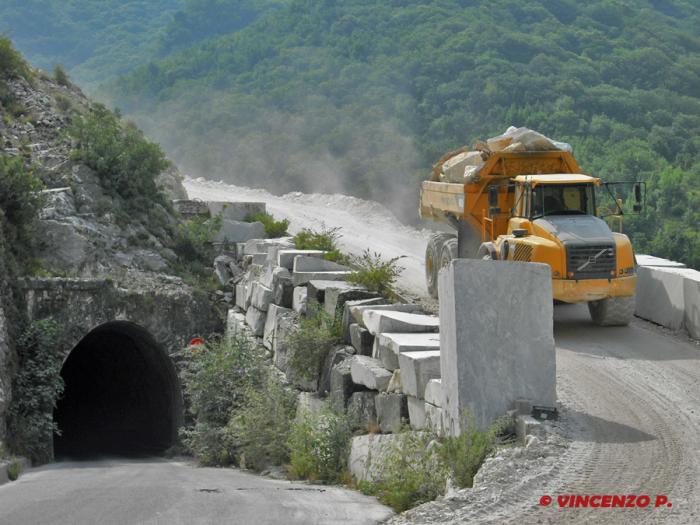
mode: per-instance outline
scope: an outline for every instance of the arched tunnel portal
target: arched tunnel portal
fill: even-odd
[[[157,454],[164,451],[174,443],[182,417],[182,395],[176,371],[171,359],[146,329],[128,322],[109,322],[89,332],[71,351],[63,364],[61,375],[65,384],[65,390],[54,411],[54,420],[60,432],[54,436],[54,453],[57,458],[85,458],[109,455],[138,456]]]

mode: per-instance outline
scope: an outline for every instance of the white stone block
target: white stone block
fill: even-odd
[[[680,262],[670,260],[657,257],[651,255],[637,254],[636,256],[637,266],[655,267],[680,268],[684,268],[687,266]]]
[[[435,379],[441,377],[440,355],[440,351],[418,351],[414,352],[403,353],[399,355],[399,360],[403,389],[406,394],[423,399],[426,386],[431,379]]]
[[[294,288],[293,295],[293,310],[300,314],[305,314],[307,306],[307,296],[308,290],[306,286],[299,286]]]
[[[435,379],[431,379],[427,384],[425,390],[425,401],[438,407],[442,407],[444,404],[444,395],[442,387],[442,381],[439,377]]]
[[[426,428],[426,412],[425,407],[426,403],[422,400],[412,396],[408,396],[408,409],[410,424],[413,429],[418,430]]]
[[[443,437],[449,434],[448,429],[448,422],[443,409],[429,403],[425,403],[425,425],[436,434],[440,437]]]
[[[355,384],[362,385],[371,390],[385,391],[392,377],[392,373],[385,369],[378,360],[365,356],[353,356],[350,360],[352,361],[351,366],[351,373],[352,379]]]
[[[690,336],[696,340],[700,340],[700,272],[693,272],[696,274],[686,276],[684,283],[684,324]]]
[[[294,266],[294,261],[297,256],[313,257],[317,258],[321,258],[328,252],[317,250],[307,250],[285,249],[280,249],[277,253],[277,263],[278,265],[286,268],[291,271]]]
[[[635,314],[642,318],[674,330],[679,330],[683,326],[685,314],[684,293],[684,277],[680,270],[671,268],[638,267],[638,273]]]
[[[364,311],[362,315],[363,325],[374,335],[385,333],[413,333],[438,332],[440,325],[439,317],[433,316],[385,310],[368,309]]]
[[[251,305],[247,301],[248,294],[247,293],[247,286],[245,282],[241,282],[236,285],[235,290],[235,303],[241,310],[245,311]]]
[[[273,291],[257,281],[253,283],[253,288],[251,298],[251,305],[256,308],[264,312],[268,310],[273,298]]]
[[[465,411],[471,412],[480,428],[485,429],[509,410],[516,399],[526,399],[537,405],[556,406],[556,371],[553,329],[553,313],[551,271],[549,265],[517,262],[457,259],[439,273],[441,360],[441,376],[445,402],[443,407],[451,436],[461,433]],[[406,383],[402,364],[402,377]]]
[[[297,255],[294,259],[293,268],[293,272],[297,273],[306,272],[347,271],[351,271],[349,267],[318,257],[313,256]]]
[[[227,317],[226,334],[229,338],[239,335],[252,335],[251,331],[246,322],[245,315],[229,308]]]
[[[379,359],[388,370],[394,370],[399,368],[399,353],[421,351],[432,351],[439,350],[440,346],[439,334],[435,333],[381,333],[375,337],[372,357]]]
[[[257,309],[253,305],[246,311],[246,322],[250,328],[253,335],[257,337],[262,337],[264,333],[264,329],[266,320],[266,313]]]
[[[369,434],[352,438],[348,463],[348,468],[355,478],[359,481],[376,481],[380,478],[382,470],[381,466],[387,456],[395,450],[401,443],[402,435],[382,434]]]
[[[271,304],[267,312],[266,322],[265,324],[263,336],[263,346],[273,351],[275,338],[277,337],[277,328],[279,319],[283,316],[291,314],[291,310],[277,305]]]
[[[294,286],[301,286],[307,284],[312,280],[327,281],[345,281],[352,272],[342,271],[329,271],[327,272],[295,272],[292,277]]]
[[[206,204],[212,217],[221,214],[223,218],[235,221],[245,221],[250,215],[266,212],[266,205],[262,202],[235,202],[209,201]]]

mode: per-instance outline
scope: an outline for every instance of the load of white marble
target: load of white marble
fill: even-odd
[[[485,143],[480,141],[475,146],[473,151],[468,151],[463,148],[443,162],[440,172],[439,178],[441,182],[467,184],[479,181],[480,172],[491,154],[497,152],[557,151],[563,151],[572,152],[572,147],[569,143],[555,141],[535,131],[525,127],[518,127],[510,126],[503,134],[488,139]]]

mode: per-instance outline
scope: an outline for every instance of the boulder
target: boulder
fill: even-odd
[[[422,313],[423,311],[421,305],[411,304],[401,304],[397,303],[393,304],[378,304],[370,303],[369,301],[379,301],[378,299],[376,300],[367,300],[368,302],[349,306],[349,313],[351,318],[350,322],[357,322],[361,327],[366,327],[363,321],[363,314],[365,310],[389,310],[398,312],[415,313]]]
[[[404,424],[408,422],[408,410],[407,399],[405,395],[401,394],[381,392],[376,396],[375,400],[377,419],[382,433],[395,433],[399,432]]]
[[[442,172],[446,181],[456,183],[462,183],[466,166],[478,167],[482,167],[484,163],[481,152],[477,151],[470,151],[460,153],[452,157],[443,163]]]
[[[221,228],[214,237],[214,242],[224,242],[233,243],[244,242],[250,239],[258,238],[264,236],[265,232],[263,224],[259,222],[251,222],[253,223],[234,221],[225,218],[221,224]]]
[[[278,317],[274,334],[272,338],[273,362],[276,367],[287,375],[289,375],[288,355],[288,337],[297,329],[297,324],[294,315],[282,315]]]
[[[638,275],[635,310],[637,316],[674,330],[678,330],[683,327],[685,314],[684,293],[684,277],[683,273],[689,271],[685,269],[649,267],[638,267]]]
[[[254,282],[252,287],[251,304],[254,307],[264,312],[268,311],[269,307],[272,303],[273,295],[272,290],[263,285],[259,282]]]
[[[251,330],[247,324],[245,315],[229,308],[227,316],[226,336],[230,338],[240,335],[247,336],[252,336]]]
[[[429,429],[437,435],[437,436],[442,437],[449,435],[449,422],[443,409],[429,403],[425,403],[425,427]]]
[[[227,285],[229,281],[233,278],[233,273],[230,266],[235,265],[235,260],[229,256],[223,255],[218,255],[214,260],[214,268],[215,274],[219,282],[222,286]]]
[[[401,446],[403,437],[399,434],[397,435],[369,434],[352,438],[350,446],[350,452],[348,460],[348,469],[357,481],[367,481],[372,482],[377,481],[381,478],[382,470],[382,465],[385,461],[387,456],[393,453]]]
[[[392,393],[403,393],[403,385],[402,383],[400,369],[398,369],[393,371],[391,379],[387,387],[387,392]]]
[[[374,340],[374,336],[367,330],[354,323],[355,324],[350,325],[350,335],[351,343],[358,355],[372,356],[372,352]]]
[[[336,366],[352,356],[353,354],[348,350],[353,350],[348,347],[340,346],[332,349],[328,354],[324,362],[318,387],[318,392],[321,396],[325,396],[329,395],[331,388],[331,377],[332,371]]]
[[[310,417],[322,411],[324,407],[324,401],[316,393],[306,392],[299,392],[297,401],[296,420],[298,422],[303,421],[305,418]]]
[[[351,288],[342,286],[328,288],[325,295],[324,302],[325,311],[332,317],[338,319],[342,318],[344,310],[344,306],[346,302],[366,299],[381,298],[381,295],[375,292],[370,292],[365,289],[356,286]]]
[[[415,333],[438,332],[440,327],[440,321],[438,317],[426,315],[387,310],[374,310],[370,309],[363,312],[362,317],[364,326],[374,335],[385,333]]]
[[[407,402],[410,425],[414,430],[426,429],[426,402],[413,396],[408,396]]]
[[[427,384],[425,390],[425,401],[438,407],[442,407],[444,404],[444,395],[443,393],[441,379],[437,378],[438,379],[431,379]]]
[[[264,329],[266,320],[266,313],[260,310],[253,306],[251,306],[246,313],[246,322],[250,328],[253,335],[257,337],[262,337],[264,333]]]
[[[318,281],[346,281],[348,277],[352,272],[346,271],[328,271],[326,272],[294,272],[292,277],[294,286],[299,286],[307,284],[311,281],[315,280]]]
[[[354,286],[347,283],[330,280],[311,280],[307,285],[308,290],[307,297],[307,305],[318,304],[324,304],[326,297],[326,292],[331,289],[342,290],[349,290],[354,289]]]
[[[273,291],[273,303],[286,308],[293,308],[293,296],[294,288],[291,277],[280,277],[276,282]]]
[[[351,365],[352,379],[355,384],[362,385],[372,390],[382,391],[386,389],[393,374],[385,369],[378,360],[365,356],[353,356]]]
[[[377,425],[377,417],[375,399],[378,392],[366,391],[354,392],[349,398],[347,410],[348,420],[353,430],[361,429],[367,432]]]
[[[263,346],[268,349],[273,350],[274,346],[274,341],[277,336],[277,330],[279,319],[283,316],[291,314],[291,310],[286,308],[271,304],[269,307],[267,314],[263,337]]]
[[[330,401],[333,407],[337,412],[341,413],[346,410],[348,401],[353,391],[354,386],[351,374],[351,363],[350,359],[346,359],[332,367],[330,378],[330,390],[329,395]]]
[[[247,290],[247,285],[245,282],[241,282],[236,285],[235,290],[235,305],[245,312],[250,305],[251,304],[247,301],[248,297]]]
[[[301,314],[305,314],[307,307],[307,298],[308,290],[306,286],[293,287],[293,305],[292,307],[295,312]]]
[[[406,352],[427,351],[432,351],[439,350],[440,346],[439,334],[435,333],[381,333],[376,336],[373,347],[372,357],[379,359],[388,370],[396,370],[399,366],[399,355]]]

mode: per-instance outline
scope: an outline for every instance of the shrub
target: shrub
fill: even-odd
[[[296,249],[303,250],[321,250],[331,252],[338,251],[337,243],[340,237],[340,228],[329,228],[322,226],[321,230],[317,231],[312,229],[303,229],[295,235],[293,239]]]
[[[210,342],[206,346],[194,347],[184,353],[182,373],[182,380],[190,412],[194,419],[194,424],[181,432],[183,442],[194,456],[204,465],[226,465],[234,462],[238,444],[234,435],[226,429],[232,414],[243,407],[246,401],[246,393],[252,388],[259,389],[262,379],[262,352],[243,336],[237,336],[232,338],[224,338]]]
[[[289,221],[285,219],[277,222],[272,215],[265,213],[256,213],[249,215],[245,218],[246,222],[260,222],[264,225],[266,238],[278,238],[287,235],[287,230],[289,226]]]
[[[59,110],[65,113],[66,112],[72,108],[72,104],[70,100],[66,97],[61,95],[55,96],[56,104]]]
[[[474,477],[485,459],[494,449],[495,437],[500,434],[504,428],[504,422],[497,422],[486,431],[479,430],[472,416],[465,416],[466,423],[461,426],[466,429],[457,437],[448,437],[443,440],[438,452],[443,463],[449,466],[451,476],[456,485],[461,488],[472,487]]]
[[[313,381],[318,378],[325,358],[332,349],[340,340],[340,329],[336,320],[325,312],[321,307],[310,309],[307,317],[300,320],[300,327],[289,336],[287,340],[289,360],[289,365],[295,375],[309,381]]]
[[[29,68],[19,52],[14,49],[9,39],[4,37],[0,37],[0,77],[5,78],[22,77],[28,80],[31,76]]]
[[[156,204],[167,207],[169,205],[165,196],[157,187],[156,178],[169,164],[159,146],[146,140],[141,132],[133,124],[121,122],[117,116],[102,105],[96,104],[88,114],[76,118],[68,131],[75,140],[76,146],[72,154],[72,159],[81,161],[96,171],[106,192],[112,196],[119,196],[124,202],[124,206],[131,213],[149,214]]]
[[[289,473],[293,477],[315,481],[338,482],[345,478],[351,433],[350,425],[344,416],[335,413],[327,406],[321,411],[316,413],[308,414],[293,424],[288,444],[290,457]]]
[[[60,432],[53,421],[53,411],[58,397],[62,394],[64,386],[60,373],[63,360],[60,351],[60,330],[58,324],[50,318],[32,323],[18,338],[19,370],[13,381],[13,399],[8,411],[8,431],[13,450],[19,454],[29,457],[34,463],[44,463],[51,460],[52,441],[54,432]]]
[[[196,217],[180,224],[176,230],[174,238],[174,250],[189,271],[196,273],[201,273],[204,269],[209,267],[214,257],[214,250],[212,244],[212,240],[221,229],[222,221],[222,216],[218,215],[212,218]]]
[[[60,65],[56,64],[54,67],[53,76],[54,80],[60,85],[65,86],[70,86],[70,81],[68,76],[64,69]]]
[[[9,464],[8,467],[7,474],[10,481],[14,481],[18,479],[22,472],[22,464],[17,461]]]
[[[289,460],[289,451],[287,446],[296,409],[297,394],[285,386],[277,376],[270,373],[260,389],[249,388],[246,393],[246,400],[243,407],[231,417],[227,429],[237,440],[242,460],[238,462],[248,468],[259,471],[270,465],[282,465]]]
[[[4,220],[7,240],[16,255],[22,255],[20,246],[26,247],[32,244],[34,222],[44,202],[42,195],[38,192],[42,189],[43,185],[33,172],[25,167],[22,159],[4,156],[0,156],[0,214],[4,214]]]
[[[361,256],[351,257],[351,264],[357,269],[348,277],[348,281],[361,285],[374,292],[385,293],[389,292],[404,269],[397,264],[402,257],[396,257],[389,260],[384,260],[380,254],[365,250]]]
[[[381,502],[400,512],[422,503],[433,500],[443,494],[448,476],[448,468],[435,451],[437,443],[434,436],[427,432],[405,432],[400,434],[398,439],[380,465],[381,480],[376,483],[360,483],[359,487],[364,493],[378,496]]]

